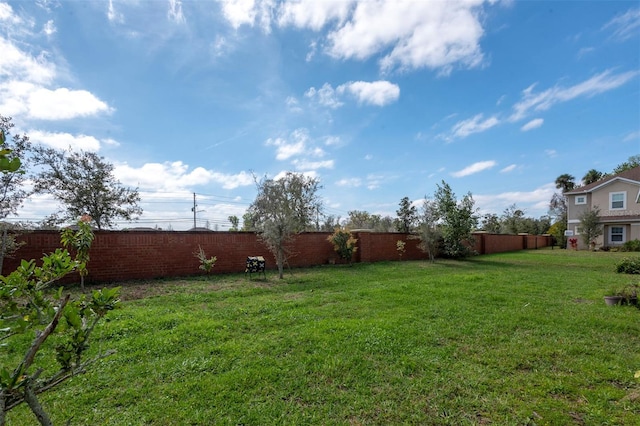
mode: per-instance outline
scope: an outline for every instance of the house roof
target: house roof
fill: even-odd
[[[565,195],[579,194],[584,193],[592,192],[592,191],[615,181],[621,180],[634,182],[640,185],[640,166],[639,166],[615,175],[609,176],[596,182],[580,187],[574,189],[565,193]]]

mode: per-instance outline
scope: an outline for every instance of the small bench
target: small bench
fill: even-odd
[[[265,260],[263,256],[248,256],[246,262],[245,277],[248,272],[251,279],[251,273],[258,273],[258,277],[261,272],[266,280],[265,264]]]

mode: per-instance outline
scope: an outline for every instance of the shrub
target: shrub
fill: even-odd
[[[336,228],[333,234],[326,239],[333,245],[335,251],[338,253],[339,257],[350,262],[354,253],[358,250],[356,246],[357,241],[349,231],[345,229]]]
[[[621,249],[621,251],[628,252],[640,252],[640,240],[636,239],[625,242]]]
[[[623,258],[616,266],[616,273],[636,274],[640,274],[640,258]]]
[[[205,252],[200,245],[199,250],[194,252],[194,256],[200,261],[199,269],[205,271],[207,275],[210,274],[218,258],[214,256],[208,259]]]

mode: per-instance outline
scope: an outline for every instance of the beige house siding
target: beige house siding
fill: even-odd
[[[567,230],[573,231],[573,238],[578,239],[578,249],[587,249],[587,245],[582,239],[580,227],[580,216],[595,207],[599,207],[600,215],[600,221],[603,226],[603,235],[596,240],[596,247],[608,246],[609,247],[622,245],[628,241],[640,239],[640,166],[615,176],[608,177],[601,181],[570,191],[565,194],[567,198]],[[587,203],[577,203],[581,199]]]

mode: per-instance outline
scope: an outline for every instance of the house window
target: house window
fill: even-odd
[[[576,226],[575,229],[575,235],[580,235],[582,232],[582,227],[578,226]]]
[[[575,197],[575,204],[577,205],[581,205],[586,204],[586,196],[584,195],[580,195]]]
[[[620,210],[625,209],[626,203],[626,192],[618,192],[614,193],[610,193],[610,209],[613,210]]]
[[[613,243],[623,243],[625,240],[625,231],[624,227],[622,227],[614,226],[610,228],[610,242]]]

